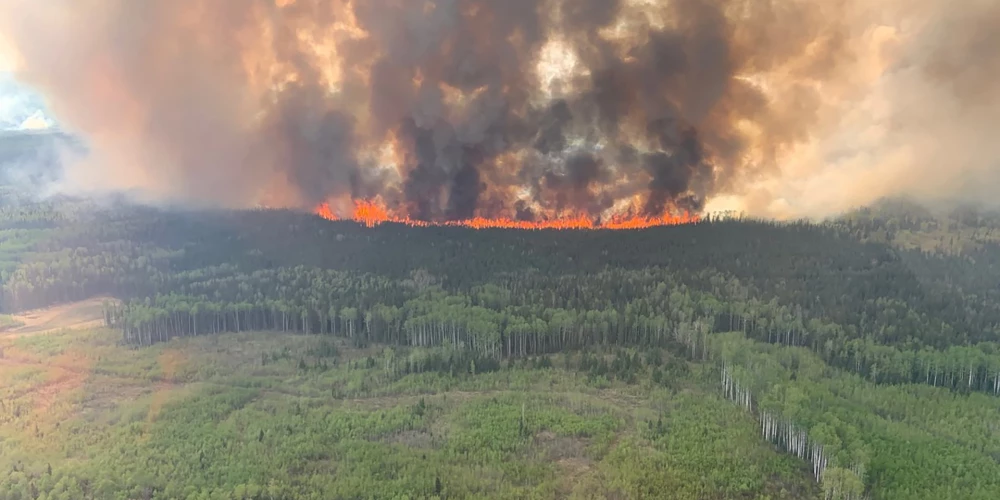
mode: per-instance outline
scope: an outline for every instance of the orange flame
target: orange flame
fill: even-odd
[[[591,230],[595,229],[630,230],[661,226],[669,226],[696,223],[701,218],[686,211],[681,215],[666,214],[660,217],[644,217],[624,215],[614,217],[607,221],[597,221],[584,215],[535,221],[516,220],[502,217],[498,218],[475,217],[470,219],[437,223],[431,223],[390,214],[386,208],[375,200],[354,200],[354,209],[350,217],[342,218],[333,211],[328,203],[321,203],[313,212],[326,220],[352,220],[370,228],[383,223],[395,223],[423,227],[432,225],[466,227],[474,229],[491,229],[495,228],[529,230],[556,229],[561,230]]]
[[[331,209],[328,203],[322,203],[315,209],[314,213],[319,216],[325,219],[330,220],[337,220],[338,218]]]

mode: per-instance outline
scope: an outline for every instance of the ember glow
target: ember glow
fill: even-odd
[[[700,217],[686,212],[682,215],[667,215],[653,218],[630,215],[613,216],[606,221],[597,221],[585,215],[581,215],[534,221],[516,220],[508,218],[497,218],[475,217],[468,219],[447,221],[437,224],[390,214],[385,207],[376,201],[368,200],[355,200],[353,211],[345,217],[339,216],[331,207],[329,203],[323,203],[316,207],[314,213],[322,218],[333,221],[342,220],[351,220],[370,228],[383,223],[396,223],[419,227],[434,225],[466,227],[476,229],[492,229],[496,228],[524,230],[543,230],[547,229],[566,230],[630,230],[661,226],[688,224],[698,222]]]

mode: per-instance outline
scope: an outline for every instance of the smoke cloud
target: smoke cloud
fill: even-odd
[[[18,57],[17,78],[43,92],[57,119],[87,137],[92,153],[87,161],[69,170],[67,181],[78,188],[140,189],[151,197],[236,207],[264,204],[309,208],[321,202],[378,197],[391,211],[430,221],[499,216],[533,219],[584,213],[596,218],[625,213],[644,215],[732,208],[769,216],[824,215],[889,194],[989,197],[1000,176],[1000,141],[993,140],[990,127],[1000,116],[1000,4],[989,0],[969,0],[956,9],[939,0],[869,2],[865,0],[407,0],[0,0],[0,32]]]

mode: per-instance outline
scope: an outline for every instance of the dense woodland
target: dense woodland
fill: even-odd
[[[697,224],[630,231],[521,231],[387,225],[370,228],[285,210],[220,212],[140,207],[116,200],[99,203],[65,199],[27,200],[9,192],[0,206],[0,313],[10,313],[104,295],[105,325],[118,331],[122,345],[144,348],[176,339],[255,331],[290,332],[343,339],[358,349],[378,345],[405,349],[446,349],[445,358],[403,356],[378,362],[395,374],[470,366],[483,373],[513,361],[600,349],[670,350],[706,370],[721,394],[759,421],[761,437],[806,463],[827,498],[995,498],[1000,492],[1000,445],[995,411],[1000,389],[1000,215],[966,208],[939,214],[904,202],[888,202],[823,223],[781,223],[741,218],[709,218]],[[579,369],[602,376],[628,369],[585,360]],[[902,424],[944,427],[928,435],[907,435]],[[658,383],[668,377],[655,363],[638,363]],[[986,422],[962,428],[972,415],[982,415]],[[917,416],[923,396],[931,416]],[[950,464],[933,463],[935,455],[949,457]]]

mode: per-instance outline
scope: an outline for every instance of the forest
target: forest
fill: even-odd
[[[385,224],[369,227],[288,210],[217,211],[139,206],[123,200],[33,199],[9,189],[0,195],[0,330],[17,331],[17,317],[29,311],[100,298],[100,325],[79,336],[59,332],[53,345],[37,337],[11,339],[4,350],[30,360],[40,352],[82,350],[92,377],[116,377],[151,384],[190,384],[193,392],[164,407],[138,449],[125,436],[144,425],[97,420],[72,424],[105,428],[82,431],[105,463],[80,465],[79,450],[59,449],[62,466],[14,451],[30,425],[29,390],[7,389],[0,399],[7,442],[0,441],[0,458],[17,456],[0,498],[552,498],[665,498],[984,499],[1000,497],[1000,214],[973,207],[931,210],[906,200],[887,200],[823,222],[776,222],[729,215],[705,217],[697,223],[635,230],[515,230]],[[183,352],[186,375],[156,375],[163,352]],[[180,456],[189,485],[175,483],[157,451]],[[150,469],[142,473],[112,450],[145,460]],[[550,441],[578,448],[570,455],[551,454]],[[253,447],[265,443],[281,456],[254,457]],[[632,402],[628,414],[611,411],[625,394]],[[584,463],[587,468],[545,468],[540,463]],[[130,359],[130,370],[95,367]],[[583,479],[596,485],[579,491],[564,485]],[[211,364],[228,365],[239,360],[229,373],[212,372]],[[420,436],[420,445],[395,440],[398,435]],[[346,401],[377,406],[345,409]]]

